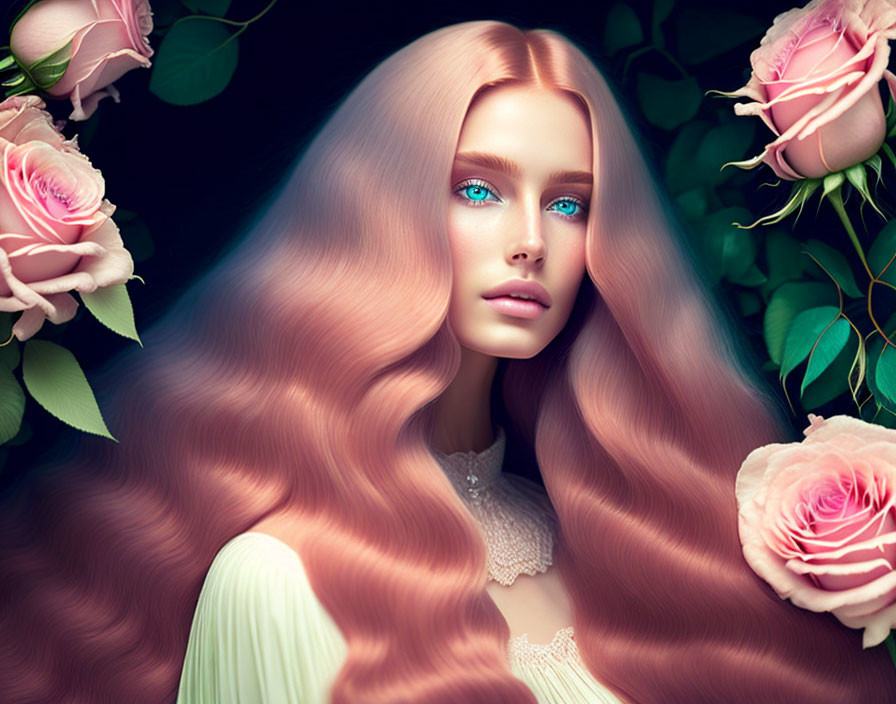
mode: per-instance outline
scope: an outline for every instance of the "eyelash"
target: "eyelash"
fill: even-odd
[[[453,191],[454,195],[461,199],[465,203],[474,207],[479,207],[484,204],[488,200],[478,201],[468,198],[463,195],[463,191],[472,186],[477,186],[484,189],[493,195],[497,196],[492,188],[485,182],[479,179],[469,179],[459,184]],[[559,211],[555,211],[560,217],[570,220],[580,220],[587,212],[587,207],[584,202],[577,198],[571,196],[567,196],[553,201],[547,206],[549,207],[562,202],[571,202],[579,206],[580,211],[572,215],[563,213]]]

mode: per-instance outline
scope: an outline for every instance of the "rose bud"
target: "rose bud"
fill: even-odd
[[[52,86],[39,86],[51,96],[70,99],[73,105],[72,120],[85,120],[93,113],[100,99],[107,96],[119,103],[119,93],[112,83],[134,67],[150,67],[149,59],[154,53],[146,37],[153,29],[150,7],[147,0],[86,0],[79,2],[68,0],[40,0],[25,11],[11,29],[10,48],[19,63],[27,67],[59,51],[71,42],[70,61],[61,77]]]
[[[887,68],[890,53],[889,40],[896,37],[896,7],[887,0],[814,0],[802,8],[795,8],[778,16],[751,56],[752,74],[749,83],[738,91],[722,94],[732,97],[748,97],[757,102],[736,104],[734,108],[737,115],[758,115],[778,137],[758,157],[734,165],[751,168],[761,162],[767,163],[781,179],[792,180],[821,177],[859,163],[878,152],[886,136],[886,122],[878,84],[886,79],[891,95],[896,95],[896,77]]]

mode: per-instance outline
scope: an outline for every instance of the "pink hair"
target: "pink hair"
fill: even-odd
[[[588,58],[559,34],[482,21],[449,26],[424,36],[385,60],[339,105],[249,236],[145,336],[145,349],[126,355],[102,374],[103,402],[121,444],[84,437],[76,454],[42,471],[2,514],[0,679],[8,702],[167,701],[175,695],[195,603],[208,567],[222,544],[271,515],[289,514],[297,527],[295,543],[316,594],[347,640],[349,653],[332,689],[332,702],[514,703],[536,701],[503,660],[509,628],[486,592],[485,550],[476,527],[428,449],[432,403],[450,383],[459,365],[459,347],[446,322],[452,275],[445,227],[452,161],[463,118],[480,89],[508,81],[531,82],[576,94],[591,115],[596,183],[587,228],[587,272],[575,310],[562,334],[534,359],[502,361],[500,370],[509,436],[523,456],[534,457],[561,522],[556,561],[574,604],[576,641],[591,673],[629,702],[859,702],[892,698],[893,668],[883,648],[861,651],[861,634],[783,601],[745,564],[738,541],[734,478],[741,461],[758,445],[789,439],[771,398],[749,380],[728,336],[726,323],[692,272],[634,139],[608,85]]]

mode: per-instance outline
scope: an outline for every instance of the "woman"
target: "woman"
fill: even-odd
[[[113,416],[127,424],[116,447],[89,439],[72,462],[39,478],[32,500],[3,514],[6,542],[0,579],[5,605],[3,678],[12,701],[171,701],[200,633],[190,625],[203,584],[219,584],[208,567],[251,533],[296,555],[289,583],[277,585],[250,638],[288,637],[305,645],[297,660],[228,661],[212,651],[208,668],[221,670],[225,699],[254,678],[259,688],[300,668],[304,683],[334,702],[488,702],[563,701],[515,677],[505,657],[511,626],[487,581],[487,552],[480,526],[443,471],[457,449],[478,456],[494,437],[489,415],[506,431],[507,466],[542,479],[558,522],[553,557],[570,610],[550,612],[550,630],[568,615],[590,685],[627,702],[872,702],[893,698],[893,669],[883,649],[861,651],[859,633],[781,601],[744,562],[737,535],[733,477],[749,450],[787,436],[769,399],[747,378],[711,302],[688,267],[634,140],[606,83],[586,56],[558,34],[475,21],[433,31],[381,63],[344,101],[305,152],[277,198],[247,239],[148,335],[145,350],[108,372],[103,387],[120,389]],[[531,169],[503,189],[482,177],[482,163],[461,165],[470,122],[490,100],[507,96],[548,101],[563,118],[564,163],[593,176],[593,187],[574,192],[568,178],[558,199],[534,190]],[[561,307],[527,323],[486,317],[465,275],[486,270],[545,283],[558,250],[569,256],[553,284]],[[279,609],[300,578],[299,564],[321,612],[298,636]],[[306,669],[320,646],[336,664],[332,674]],[[560,227],[557,218],[579,214],[570,195],[586,201],[587,217]],[[558,156],[527,153],[524,162],[546,168]],[[542,224],[513,244],[512,229],[524,222]],[[337,630],[347,649],[316,639]],[[506,236],[509,249],[495,258],[494,236]],[[500,155],[518,146],[513,141],[488,147]],[[512,225],[486,220],[498,215],[522,218]],[[492,414],[483,411],[484,389],[491,389]],[[523,183],[525,208],[511,190]]]

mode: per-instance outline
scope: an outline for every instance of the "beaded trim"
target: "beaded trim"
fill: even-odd
[[[551,642],[545,645],[529,643],[527,633],[509,640],[508,649],[509,658],[511,662],[521,666],[541,669],[550,665],[579,659],[578,649],[574,637],[574,626],[568,626],[557,631]]]
[[[442,467],[458,494],[479,524],[487,547],[489,578],[505,586],[511,585],[519,574],[534,575],[545,571],[551,566],[556,527],[556,517],[549,499],[541,487],[521,477],[501,472],[507,438],[502,427],[498,427],[496,441],[483,452],[470,451],[447,454],[433,448],[432,453]]]

